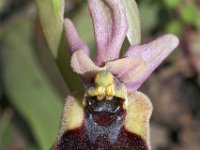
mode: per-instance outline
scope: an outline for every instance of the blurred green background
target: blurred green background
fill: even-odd
[[[83,89],[83,86],[78,78],[71,70],[69,65],[70,57],[68,56],[63,35],[62,25],[60,19],[60,8],[64,5],[57,0],[47,1],[49,0],[0,0],[0,150],[48,150],[54,142],[59,128],[59,124],[65,97],[72,92]],[[142,43],[148,42],[162,34],[167,33],[175,33],[180,39],[180,46],[161,65],[151,76],[140,89],[142,91],[150,97],[154,106],[154,110],[151,122],[151,141],[153,150],[200,150],[200,0],[139,0],[137,1],[140,12],[142,32]],[[87,2],[84,0],[65,0],[65,12],[64,16],[69,17],[74,21],[80,35],[88,44],[94,57],[95,52],[95,44],[91,20],[88,13]],[[128,46],[127,40],[124,44],[124,48]],[[51,38],[46,41],[45,36]],[[45,30],[45,27],[49,27],[49,30]],[[42,13],[43,9],[47,14]],[[40,23],[39,15],[42,20]],[[43,28],[45,32],[44,36]]]

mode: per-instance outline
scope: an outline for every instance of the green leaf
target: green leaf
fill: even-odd
[[[182,25],[178,20],[174,20],[174,21],[169,22],[166,27],[165,29],[167,33],[172,33],[178,35],[180,35],[182,31]]]
[[[150,1],[141,1],[139,9],[140,10],[141,22],[142,31],[145,31],[146,33],[150,33],[153,28],[159,24],[158,16],[159,12],[159,5],[152,4]]]
[[[63,28],[63,24],[64,6],[64,1],[62,0],[36,0],[36,4],[38,9],[38,12],[43,29],[46,39],[50,49],[55,57],[57,57],[58,53],[58,48],[59,48],[62,37]]]
[[[59,0],[53,0],[53,4],[54,10],[55,13],[58,18],[61,16],[62,18],[63,14],[63,8],[64,4],[63,1]]]
[[[0,101],[3,93],[2,88],[2,83],[1,82],[2,82],[0,78],[0,99]]]
[[[128,23],[128,27],[129,27],[127,35],[127,37],[131,45],[135,45],[140,44],[141,40],[141,33],[140,16],[139,11],[137,6],[137,2],[136,4],[135,0],[124,0],[124,1],[126,12]]]
[[[181,17],[184,22],[187,23],[195,24],[195,22],[198,18],[198,9],[195,5],[191,3],[192,4],[188,4],[181,7],[180,12]]]
[[[33,46],[31,42],[34,29],[30,20],[18,18],[17,23],[7,29],[3,41],[3,47],[1,52],[3,69],[2,74],[4,81],[5,89],[6,93],[10,100],[10,102],[16,108],[26,121],[28,123],[35,138],[40,147],[40,149],[45,150],[49,149],[55,141],[59,126],[60,119],[62,107],[61,99],[59,95],[55,91],[49,82],[38,62],[34,54]]]
[[[200,19],[196,19],[195,24],[194,24],[197,29],[200,30]]]
[[[183,0],[164,0],[165,7],[166,6],[169,8],[174,8],[178,6],[181,2]]]
[[[10,109],[6,109],[3,114],[4,115],[0,116],[0,149],[4,149],[4,147],[6,147],[11,142],[13,137],[12,132],[11,125],[11,121],[13,114],[13,113]]]
[[[70,57],[68,53],[67,52],[66,44],[64,36],[63,24],[64,6],[64,0],[35,0],[36,2],[38,12],[39,16],[41,22],[45,37],[47,41],[49,48],[51,51],[59,68],[66,83],[70,90],[73,91],[82,89],[83,87],[79,79],[76,74],[72,71],[70,64]]]

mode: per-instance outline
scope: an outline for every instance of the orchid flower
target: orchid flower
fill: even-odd
[[[96,42],[96,57],[94,61],[90,58],[90,50],[86,43],[83,42],[79,36],[71,20],[67,19],[64,20],[64,24],[66,31],[66,38],[71,55],[71,66],[75,72],[80,75],[88,89],[90,89],[88,93],[81,98],[76,96],[69,96],[66,102],[63,114],[61,129],[58,140],[57,149],[71,148],[70,145],[76,148],[89,149],[93,149],[97,148],[106,149],[105,145],[110,146],[114,149],[150,150],[149,131],[149,121],[152,111],[152,105],[149,99],[145,95],[140,92],[137,92],[138,89],[163,60],[176,48],[179,42],[176,36],[170,34],[162,36],[155,40],[147,44],[141,45],[131,45],[125,53],[122,58],[119,58],[121,49],[129,28],[125,10],[123,0],[88,0],[90,14],[93,22],[94,31]],[[119,106],[120,112],[117,116],[120,117],[114,121],[104,114],[103,118],[98,116],[96,110],[101,110],[111,111],[110,115],[117,110],[113,104]],[[102,122],[106,122],[104,118],[109,118],[113,124],[110,125],[101,124]],[[96,85],[103,85],[95,91],[95,88],[89,88],[94,85],[94,78]],[[126,99],[126,105],[122,107],[119,99]],[[105,98],[98,95],[104,93],[106,89],[107,94]],[[113,92],[113,87],[111,85],[118,86]],[[80,98],[84,103],[80,107]],[[106,138],[110,143],[104,144]],[[103,74],[100,72],[109,72],[110,74]],[[106,135],[104,140],[99,137]],[[112,100],[108,102],[103,99]],[[123,90],[116,91],[121,88]],[[97,100],[93,96],[97,96]],[[120,118],[124,121],[120,122]],[[97,121],[102,119],[105,121]]]

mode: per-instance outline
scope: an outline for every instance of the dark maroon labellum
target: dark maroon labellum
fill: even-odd
[[[124,128],[124,117],[126,112],[123,108],[123,100],[119,98],[114,97],[112,101],[104,100],[100,101],[95,98],[97,97],[87,97],[87,103],[85,109],[85,118],[82,126],[79,128],[65,132],[62,136],[57,146],[57,150],[148,150],[147,146],[144,140],[138,135],[132,133],[128,131]]]

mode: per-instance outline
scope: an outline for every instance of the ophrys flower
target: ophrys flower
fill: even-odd
[[[136,91],[148,77],[156,68],[172,51],[178,44],[178,40],[176,36],[169,34],[161,37],[147,44],[141,45],[131,45],[121,59],[119,58],[121,49],[129,27],[128,26],[123,0],[88,0],[90,13],[93,21],[94,30],[96,42],[96,57],[94,61],[90,58],[90,51],[88,46],[81,39],[76,31],[74,26],[70,19],[65,19],[66,37],[69,49],[72,56],[71,61],[71,65],[74,71],[79,74],[86,86],[86,91],[77,95],[68,97],[65,106],[60,134],[56,146],[57,149],[111,149],[115,150],[120,149],[145,150],[150,149],[149,136],[149,120],[152,110],[152,106],[150,100],[143,94]]]

